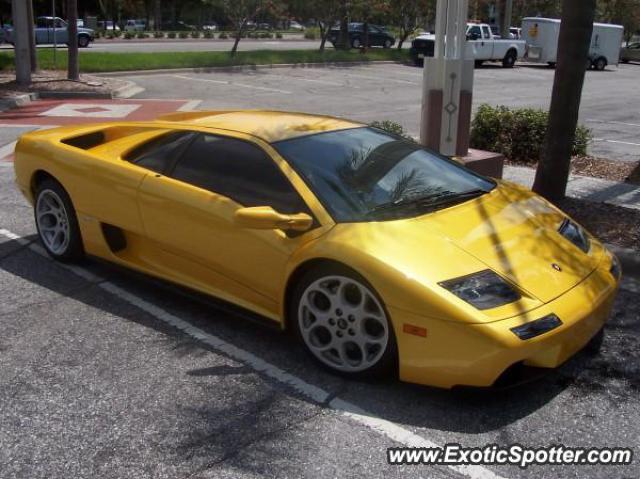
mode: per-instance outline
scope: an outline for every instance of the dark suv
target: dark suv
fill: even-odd
[[[389,48],[393,46],[395,42],[395,38],[382,27],[380,26],[369,24],[368,29],[369,46],[380,46],[385,48]],[[364,24],[360,22],[353,22],[348,24],[349,44],[354,48],[360,48],[363,46],[364,38]],[[330,32],[328,38],[333,45],[335,47],[339,40],[340,36],[340,31],[339,27],[333,27]]]

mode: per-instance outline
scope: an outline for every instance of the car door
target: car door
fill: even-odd
[[[36,21],[35,34],[35,38],[36,44],[43,44],[50,43],[49,37],[50,29],[52,26],[52,22],[45,18],[40,17]]]
[[[68,43],[68,31],[66,22],[60,18],[55,18],[55,39],[56,43],[61,44]]]
[[[254,143],[233,137],[200,133],[191,143],[166,175],[148,175],[139,189],[139,203],[146,236],[164,252],[164,259],[172,264],[186,280],[215,295],[249,308],[261,314],[277,318],[286,265],[292,253],[301,241],[301,236],[292,236],[281,230],[257,230],[243,228],[236,224],[234,217],[236,211],[245,206],[269,206],[281,213],[311,213],[304,202],[274,161],[265,151]]]

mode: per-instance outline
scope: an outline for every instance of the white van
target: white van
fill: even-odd
[[[547,63],[553,67],[557,60],[557,48],[561,21],[559,19],[528,17],[522,20],[522,38],[526,41],[527,49],[525,60],[532,62]],[[604,70],[607,65],[618,65],[624,27],[620,25],[594,23],[589,52],[589,62],[588,67],[592,67],[598,70]]]

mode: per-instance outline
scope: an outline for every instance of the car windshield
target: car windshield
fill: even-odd
[[[376,128],[364,127],[316,134],[273,143],[275,148],[303,178],[337,223],[397,219],[415,216],[446,207],[486,193],[495,187],[495,183],[462,167],[457,163],[417,144]]]

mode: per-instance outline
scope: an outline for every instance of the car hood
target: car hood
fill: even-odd
[[[415,279],[422,284],[434,288],[439,282],[474,273],[487,268],[492,269],[513,283],[531,300],[530,307],[551,301],[579,283],[597,267],[602,247],[594,238],[589,254],[584,253],[558,233],[558,228],[567,216],[545,200],[525,189],[500,183],[493,191],[478,198],[439,211],[408,219],[366,223],[353,227],[345,237],[352,247],[356,248],[397,271],[401,271],[403,277]]]

